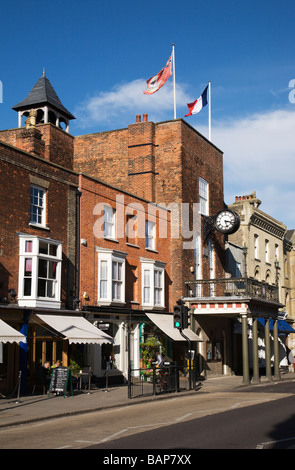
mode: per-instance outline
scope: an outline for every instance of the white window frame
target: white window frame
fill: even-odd
[[[125,262],[127,253],[116,250],[109,249],[101,247],[95,247],[98,255],[98,285],[97,300],[98,304],[108,305],[113,304],[125,304],[125,287],[126,283],[125,276]]]
[[[115,239],[115,209],[109,205],[105,204],[104,207],[104,238]]]
[[[46,238],[23,234],[18,234],[20,242],[19,247],[19,273],[18,302],[19,306],[28,307],[61,308],[61,280],[62,258],[62,242]],[[25,268],[28,260],[29,260],[30,271],[25,272]],[[43,284],[45,295],[40,294],[41,287]],[[26,281],[30,290],[29,294],[25,287]],[[41,262],[43,265],[43,273],[41,273]],[[48,252],[43,252],[46,246]]]
[[[143,307],[151,309],[165,309],[165,268],[166,264],[160,261],[143,258],[140,258],[141,263],[142,305]]]
[[[215,279],[215,248],[213,243],[209,238],[208,245],[208,254],[209,274],[209,279]],[[214,296],[215,294],[215,285],[213,284],[211,285],[210,283],[209,293],[210,291],[210,296]]]
[[[209,183],[205,180],[203,178],[199,177],[199,213],[203,215],[208,216],[209,214]]]
[[[254,234],[254,258],[258,260],[259,258],[259,236],[256,234]]]
[[[275,260],[278,261],[279,261],[279,245],[277,244],[275,244]]]
[[[30,191],[30,225],[33,225],[41,227],[46,227],[46,216],[47,192],[46,188],[33,184],[31,184]],[[37,220],[33,220],[32,215],[33,212],[36,212]],[[37,191],[39,195],[33,195],[32,192],[33,190]],[[38,203],[38,202],[41,198],[42,202],[42,205]],[[37,198],[37,202],[32,200],[32,198]],[[33,208],[37,209],[33,211]],[[42,192],[42,196],[40,195]]]
[[[195,280],[200,280],[203,278],[202,275],[202,260],[201,251],[202,247],[201,242],[201,237],[200,233],[197,232],[195,235],[194,259],[195,269]],[[197,284],[196,286],[195,284],[195,289],[194,295],[197,296],[201,296],[202,289],[202,285],[201,284]]]
[[[270,259],[270,255],[269,257],[270,252],[269,247],[269,240],[267,239],[265,239],[265,262],[267,263],[271,262],[269,261]]]
[[[155,239],[156,231],[156,223],[150,220],[147,220],[146,223],[146,249],[155,251],[156,249]]]

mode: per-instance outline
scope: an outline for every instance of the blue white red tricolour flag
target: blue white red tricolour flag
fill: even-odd
[[[144,92],[144,94],[152,94],[159,90],[166,82],[172,74],[171,68],[172,60],[172,55],[171,55],[168,60],[166,64],[157,75],[154,76],[147,80],[147,88]]]
[[[188,104],[187,104],[189,111],[189,113],[185,115],[185,117],[195,114],[201,111],[202,108],[208,104],[208,96],[207,98],[208,92],[208,86],[207,86],[200,97],[192,103]]]

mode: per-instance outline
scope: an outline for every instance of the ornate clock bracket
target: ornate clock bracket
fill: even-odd
[[[229,209],[225,209],[220,211],[216,215],[212,216],[203,216],[203,239],[204,243],[207,243],[209,236],[216,230],[224,234],[231,234],[235,233],[238,229],[240,225],[240,219],[237,213]],[[226,221],[225,217],[230,217],[230,219]],[[222,218],[223,220],[223,227],[222,224]]]

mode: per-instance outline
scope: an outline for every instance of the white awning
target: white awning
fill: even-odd
[[[65,336],[65,339],[69,340],[69,343],[93,343],[97,344],[112,343],[114,342],[113,338],[104,332],[100,330],[87,320],[83,317],[76,316],[58,315],[37,314],[35,315],[52,328],[60,333]]]
[[[19,343],[20,342],[26,343],[26,336],[25,336],[21,333],[13,328],[2,320],[0,318],[0,342],[7,343],[7,342],[11,343],[15,342]]]
[[[159,314],[145,313],[151,321],[168,336],[172,339],[176,341],[186,341],[186,339],[182,337],[178,329],[173,326],[173,314]],[[202,341],[191,329],[187,328],[188,329],[183,329],[183,334],[188,337],[190,341],[198,341],[198,342]]]

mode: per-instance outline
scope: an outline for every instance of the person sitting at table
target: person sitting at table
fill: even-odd
[[[38,367],[36,373],[36,385],[40,385],[43,386],[48,387],[50,383],[50,363],[47,361],[45,361],[43,365],[41,363]]]
[[[55,362],[56,363],[52,365],[51,368],[52,369],[57,368],[55,367],[60,367],[62,364],[60,360],[58,360]]]

